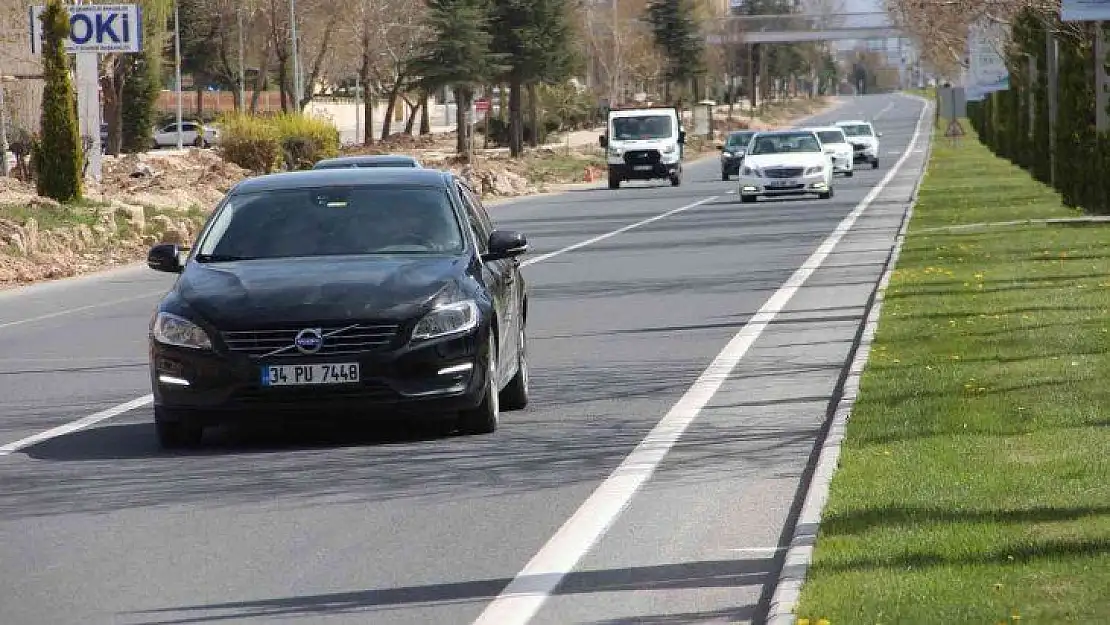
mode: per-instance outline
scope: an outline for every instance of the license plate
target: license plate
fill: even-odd
[[[795,186],[797,183],[793,180],[778,180],[774,181],[770,181],[768,184],[769,187],[786,187]]]
[[[261,383],[262,387],[287,386],[340,384],[358,383],[359,379],[359,365],[355,363],[338,363],[334,364],[269,365],[261,367]]]
[[[651,171],[654,167],[650,165],[638,165],[633,167],[633,169],[637,171]]]

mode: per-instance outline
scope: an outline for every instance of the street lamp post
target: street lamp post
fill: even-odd
[[[245,111],[245,69],[244,46],[244,40],[243,33],[244,25],[242,12],[243,8],[241,4],[237,7],[238,33],[238,79],[239,83],[238,96],[238,102],[240,114]]]
[[[180,39],[181,35],[179,11],[179,1],[175,0],[174,7],[174,23],[175,33],[174,37],[175,49],[175,73],[176,105],[176,146],[179,151],[183,148],[182,109],[183,105],[182,96],[181,55]]]

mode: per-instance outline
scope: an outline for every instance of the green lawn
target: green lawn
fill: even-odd
[[[971,135],[953,150],[938,136],[905,246],[885,297],[880,324],[851,419],[798,614],[812,619],[827,618],[832,625],[1109,623],[1110,619],[1110,246],[1110,226],[1024,226],[960,232],[913,232],[940,225],[1074,215],[1052,191],[986,150]]]

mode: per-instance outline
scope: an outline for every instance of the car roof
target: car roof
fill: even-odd
[[[791,135],[802,133],[814,133],[815,131],[809,128],[799,128],[795,129],[787,129],[765,130],[756,131],[759,136]]]
[[[866,125],[871,126],[870,122],[862,120],[841,120],[836,122],[836,126],[847,125]]]
[[[826,126],[806,128],[806,130],[810,130],[816,132],[828,132],[830,131],[843,132],[842,128],[835,126]]]
[[[246,178],[233,187],[229,194],[249,193],[280,190],[288,190],[321,186],[378,185],[437,187],[447,189],[456,177],[452,172],[434,169],[414,168],[353,168],[317,169],[278,173]]]
[[[360,164],[379,163],[411,163],[418,164],[417,159],[409,155],[381,154],[379,155],[357,155],[322,159],[315,164],[313,168],[318,168],[324,166],[355,166]]]
[[[742,134],[754,134],[760,131],[751,129],[750,129],[742,129],[738,130],[733,130],[728,132],[729,137],[730,136]]]

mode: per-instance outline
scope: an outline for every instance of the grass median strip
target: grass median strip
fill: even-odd
[[[1022,623],[1103,622],[1110,618],[1110,252],[1106,225],[1014,227],[994,230],[913,234],[916,229],[946,225],[1074,215],[1051,190],[992,154],[970,136],[955,149],[938,137],[903,251],[885,296],[880,324],[849,425],[798,613],[812,621],[825,617],[832,625]]]

